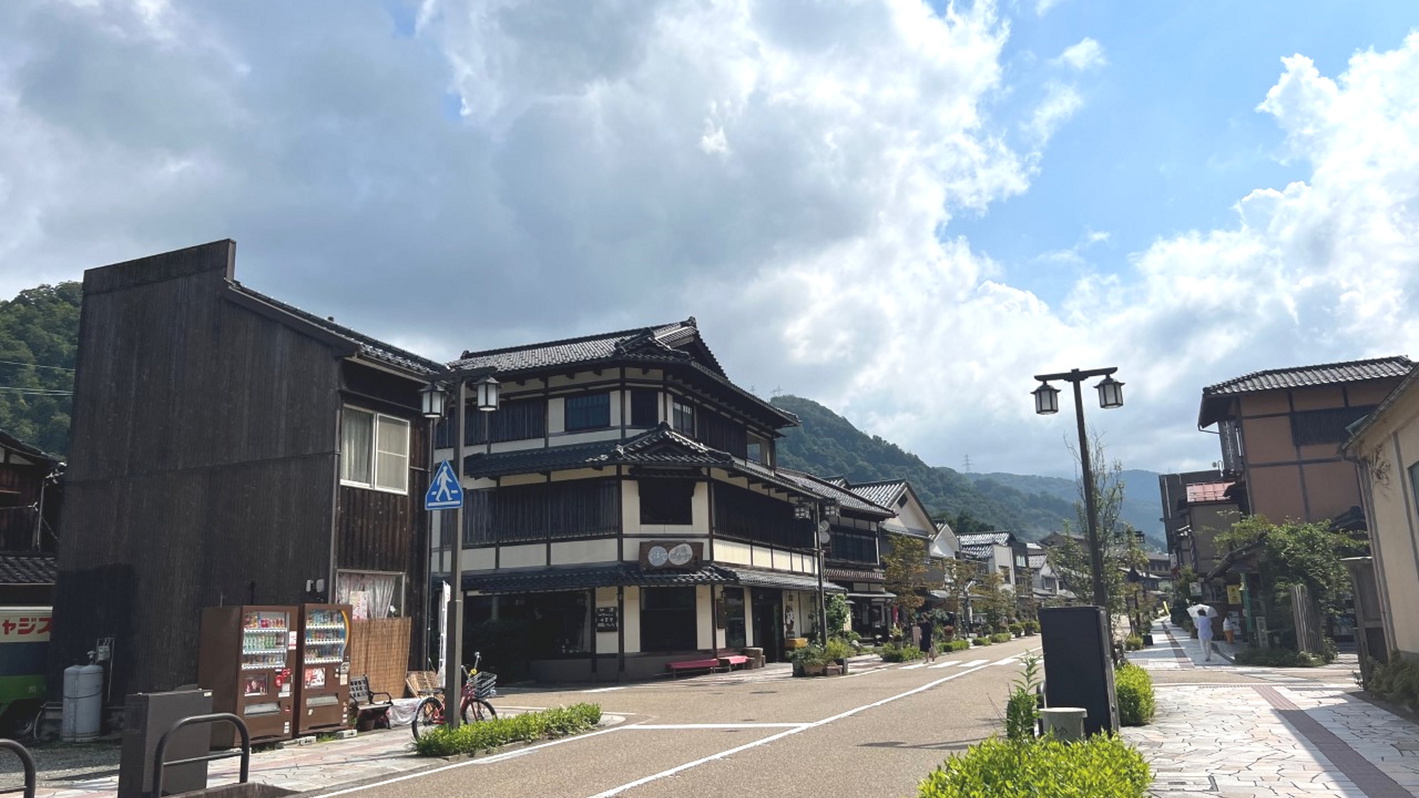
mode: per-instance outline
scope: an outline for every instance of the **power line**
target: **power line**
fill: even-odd
[[[6,391],[25,394],[29,394],[51,396],[71,396],[73,391],[68,391],[52,389],[29,388],[14,386],[0,386],[0,391]]]
[[[60,367],[6,360],[0,360],[0,364],[14,365],[56,370],[72,372],[76,369],[65,367]]]

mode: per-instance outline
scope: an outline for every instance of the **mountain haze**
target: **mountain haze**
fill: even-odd
[[[841,476],[856,484],[891,479],[907,479],[934,517],[948,519],[959,533],[994,529],[1014,531],[1023,539],[1034,540],[1061,529],[1066,522],[1077,528],[1075,507],[1078,491],[1072,479],[1004,474],[963,474],[946,467],[932,467],[913,454],[877,436],[869,436],[826,407],[805,398],[782,394],[770,400],[775,406],[798,415],[803,425],[789,430],[777,448],[779,464],[825,477]],[[1123,520],[1154,538],[1160,537],[1156,474],[1137,470],[1124,472],[1126,488]],[[1127,487],[1136,491],[1129,499]]]

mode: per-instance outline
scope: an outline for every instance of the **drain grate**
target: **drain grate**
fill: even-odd
[[[1171,796],[1175,798],[1180,794],[1217,793],[1219,789],[1214,778],[1209,774],[1164,773],[1155,775],[1155,780],[1150,789],[1150,794],[1161,796]]]

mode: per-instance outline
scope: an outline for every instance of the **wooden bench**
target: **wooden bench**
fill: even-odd
[[[683,671],[692,671],[705,670],[715,674],[720,666],[720,658],[707,658],[703,659],[669,662],[666,666],[675,678]]]
[[[389,728],[389,719],[388,714],[393,705],[393,697],[382,691],[371,691],[368,675],[351,677],[349,687],[349,698],[351,709],[354,715],[356,729],[364,731],[376,728]]]
[[[727,670],[732,670],[736,665],[742,669],[749,664],[749,657],[745,655],[721,655],[718,659],[720,664]]]

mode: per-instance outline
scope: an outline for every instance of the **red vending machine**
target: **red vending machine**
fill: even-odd
[[[341,729],[347,726],[350,655],[349,647],[351,606],[339,604],[306,604],[300,606],[300,657],[295,700],[297,734],[307,734]]]
[[[293,734],[294,674],[297,661],[297,608],[290,606],[230,605],[203,609],[199,654],[199,685],[212,691],[212,711],[233,713],[245,721],[253,742],[289,739]],[[224,748],[234,745],[236,734],[231,724],[213,724],[213,747]]]

